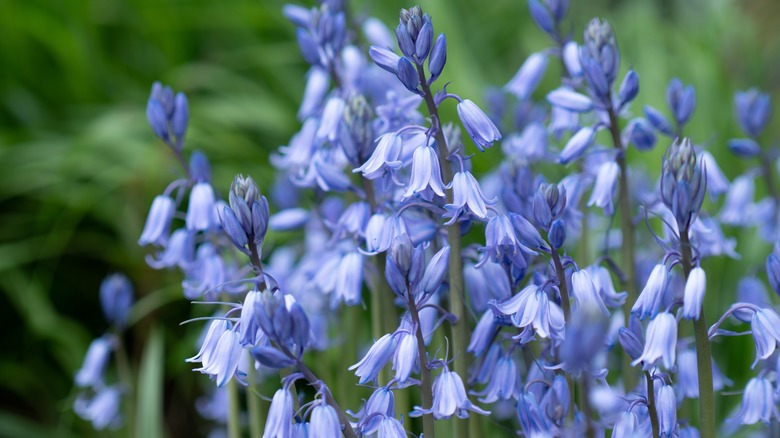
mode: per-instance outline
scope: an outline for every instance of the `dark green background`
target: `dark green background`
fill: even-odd
[[[199,327],[181,327],[177,324],[191,315],[192,307],[181,296],[179,274],[153,271],[143,263],[145,251],[136,244],[151,200],[176,174],[176,161],[153,136],[145,118],[145,103],[152,81],[159,80],[189,94],[191,121],[186,149],[203,149],[215,165],[215,185],[226,190],[235,173],[250,174],[266,188],[274,176],[267,157],[299,128],[295,116],[306,70],[296,46],[293,27],[281,16],[281,1],[129,0],[4,0],[0,4],[0,352],[0,436],[84,436],[92,434],[90,426],[72,414],[72,379],[91,340],[106,330],[96,294],[103,276],[120,270],[131,277],[147,309],[157,308],[134,326],[127,337],[133,363],[139,366],[145,351],[164,351],[164,359],[147,366],[164,370],[164,375],[144,374],[162,409],[150,401],[149,422],[159,422],[164,411],[164,430],[168,436],[203,435],[209,429],[194,418],[193,400],[208,383],[182,360],[192,355]],[[776,97],[780,76],[780,5],[770,0],[746,2],[697,0],[689,2],[613,1],[573,1],[569,22],[578,36],[591,16],[603,16],[614,24],[622,53],[622,70],[633,65],[641,78],[641,91],[634,111],[649,103],[665,111],[665,84],[673,75],[697,86],[698,108],[687,132],[696,142],[707,143],[730,179],[751,165],[733,158],[725,148],[725,139],[739,135],[733,116],[732,94],[737,90],[757,85]],[[448,34],[448,63],[442,82],[451,81],[450,90],[481,103],[487,87],[506,84],[527,55],[549,44],[528,16],[525,1],[490,1],[425,1],[422,6],[433,16],[436,31]],[[710,321],[728,305],[740,275],[757,272],[771,246],[749,233],[737,233],[742,261],[714,260],[708,262]],[[728,340],[713,347],[721,365],[740,387],[749,377],[754,348],[745,340]],[[396,1],[351,1],[354,15],[375,15],[390,25],[397,23],[397,10],[412,5]],[[631,160],[657,174],[665,143],[651,153],[631,153]],[[478,168],[487,169],[498,155],[492,151],[484,158],[476,158]],[[540,87],[539,96],[556,85],[552,70]],[[773,143],[779,130],[773,120],[764,141]],[[725,397],[732,406],[740,397]],[[147,342],[154,332],[160,342]]]

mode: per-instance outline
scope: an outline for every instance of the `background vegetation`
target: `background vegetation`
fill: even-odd
[[[295,116],[306,70],[295,42],[293,27],[281,17],[282,0],[82,0],[4,0],[0,6],[0,352],[0,436],[91,436],[91,426],[72,414],[73,377],[91,340],[106,331],[96,292],[103,277],[117,270],[129,274],[143,303],[135,315],[140,320],[126,336],[132,363],[143,370],[145,414],[153,426],[147,435],[202,436],[210,429],[195,414],[195,400],[210,384],[182,360],[192,355],[200,326],[178,326],[193,310],[182,297],[179,275],[149,269],[137,241],[151,200],[177,172],[175,161],[153,135],[145,120],[145,102],[152,82],[157,79],[189,94],[191,119],[187,148],[204,150],[214,164],[215,186],[227,189],[234,173],[250,174],[266,188],[274,176],[267,157],[299,128]],[[700,0],[688,1],[573,1],[569,20],[577,36],[591,16],[602,16],[614,23],[625,67],[632,65],[640,75],[642,87],[635,110],[648,103],[665,110],[665,84],[674,75],[697,86],[698,107],[687,132],[698,142],[707,143],[730,179],[743,172],[748,165],[730,156],[724,141],[739,134],[733,116],[732,93],[754,85],[770,92],[777,107],[780,68],[780,4],[773,1]],[[505,85],[528,54],[547,46],[546,37],[534,26],[523,0],[426,0],[421,3],[450,42],[444,81],[452,81],[452,90],[480,101],[487,87]],[[721,311],[733,297],[736,283],[749,266],[761,265],[772,245],[752,235],[738,236],[742,260],[711,260],[708,300]],[[753,346],[738,339],[716,343],[715,353],[728,361],[720,365],[740,388],[748,378]],[[412,4],[398,1],[351,1],[356,16],[371,14],[394,26],[398,9]],[[633,157],[657,174],[665,143],[652,153]],[[777,139],[779,118],[774,117],[765,141]],[[540,88],[539,97],[556,84],[552,72]]]

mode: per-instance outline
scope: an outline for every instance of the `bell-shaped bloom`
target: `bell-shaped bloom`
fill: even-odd
[[[520,100],[526,100],[536,89],[544,74],[547,66],[548,60],[546,54],[542,52],[538,52],[529,56],[512,79],[504,87],[505,90],[515,95]]]
[[[306,85],[302,101],[298,111],[298,120],[304,120],[313,115],[319,110],[323,100],[330,86],[330,76],[327,70],[315,66],[308,71]]]
[[[595,141],[596,129],[590,125],[582,128],[570,138],[561,152],[558,161],[561,164],[567,164],[581,157],[587,147],[588,147]]]
[[[524,268],[527,264],[525,259],[525,255],[530,254],[537,254],[523,243],[526,239],[519,237],[524,230],[517,226],[524,227],[527,222],[518,215],[510,213],[509,215],[498,215],[491,218],[486,226],[485,235],[485,246],[480,248],[485,254],[477,266],[479,268],[489,259],[496,263],[506,264],[511,264],[520,268]]]
[[[491,205],[497,202],[496,198],[490,199],[486,198],[482,191],[479,183],[473,175],[468,171],[460,171],[454,175],[452,184],[453,194],[453,202],[445,205],[445,209],[449,210],[443,216],[452,218],[447,223],[448,225],[453,223],[459,218],[461,214],[468,212],[483,220],[487,218],[487,209],[486,205]]]
[[[663,303],[668,281],[668,272],[665,264],[657,264],[653,269],[641,293],[631,310],[631,313],[642,319],[655,316],[660,310]]]
[[[706,275],[704,270],[698,266],[692,269],[686,282],[684,293],[683,316],[688,319],[699,319],[706,290]]]
[[[571,291],[574,299],[576,300],[577,308],[586,312],[596,312],[601,314],[606,317],[609,316],[609,312],[599,294],[593,281],[587,270],[580,270],[575,272],[571,276]]]
[[[499,400],[509,400],[515,395],[516,387],[516,380],[519,375],[517,366],[510,355],[504,355],[496,362],[492,376],[483,390],[474,394],[482,397],[477,400],[483,403],[493,403]]]
[[[615,290],[610,272],[603,266],[595,265],[591,265],[586,268],[590,276],[592,281],[602,300],[607,307],[614,308],[622,306],[625,301],[627,296],[627,292],[618,292]]]
[[[756,359],[752,365],[753,369],[759,360],[766,360],[773,354],[780,339],[780,317],[772,308],[763,308],[755,312],[751,320],[751,329],[755,343],[756,349]]]
[[[521,429],[525,437],[533,437],[554,436],[559,434],[556,428],[543,412],[533,392],[525,392],[518,397],[517,408],[517,415]]]
[[[185,360],[187,362],[201,362],[205,366],[212,363],[215,351],[222,334],[226,331],[230,329],[230,322],[220,319],[215,319],[210,324],[203,339],[199,352],[194,356]]]
[[[674,137],[674,130],[671,124],[665,116],[660,112],[654,108],[648,105],[644,106],[644,113],[646,118],[653,127],[661,133],[670,137]]]
[[[775,404],[774,391],[771,382],[763,377],[755,377],[748,382],[743,393],[743,398],[741,408],[736,416],[727,420],[733,422],[737,422],[745,425],[754,424],[760,421],[768,425],[770,422],[780,420],[780,415]]]
[[[486,411],[471,403],[466,394],[465,388],[461,378],[457,373],[451,371],[445,366],[434,382],[433,387],[433,404],[431,410],[423,409],[416,405],[410,416],[418,416],[432,413],[436,420],[450,418],[454,413],[460,418],[467,418],[470,411],[483,415],[488,415],[491,413]]]
[[[656,364],[657,361],[661,360],[663,365],[666,369],[670,369],[675,365],[677,342],[677,322],[674,316],[667,312],[663,312],[656,315],[650,322],[647,329],[647,336],[642,355],[633,361],[631,365],[635,366],[641,362],[644,362],[644,368],[649,369]]]
[[[105,335],[92,341],[88,349],[82,366],[77,373],[75,377],[75,382],[78,387],[97,387],[102,386],[103,376],[104,371],[111,353],[115,345],[115,339],[111,336]]]
[[[471,353],[476,357],[480,357],[492,343],[495,332],[498,327],[497,321],[493,311],[488,309],[483,314],[472,333],[470,341],[466,351]]]
[[[160,246],[164,246],[167,244],[170,226],[172,220],[176,209],[173,199],[165,195],[157,195],[153,201],[143,230],[138,242],[142,246],[150,244]]]
[[[369,55],[376,64],[383,69],[391,73],[395,74],[400,56],[391,50],[387,48],[374,45],[369,48]]]
[[[679,127],[684,125],[690,118],[696,106],[696,94],[693,85],[684,86],[682,82],[677,78],[673,78],[670,82],[667,88],[667,102]]]
[[[121,328],[125,326],[133,301],[133,289],[129,279],[124,274],[113,274],[104,279],[100,288],[100,299],[104,315],[109,323]]]
[[[568,87],[561,87],[547,94],[547,101],[555,107],[559,107],[577,113],[589,112],[594,108],[594,104],[591,98],[585,95],[576,92]]]
[[[600,166],[597,175],[593,191],[587,205],[590,206],[594,205],[605,210],[605,213],[609,215],[614,213],[613,200],[617,179],[620,173],[620,169],[617,163],[613,161],[609,161]]]
[[[195,244],[195,234],[184,227],[173,232],[167,246],[155,257],[147,254],[146,261],[149,266],[155,269],[169,268],[175,266],[184,269],[188,269],[194,261],[195,256],[194,252]]]
[[[501,140],[502,136],[495,124],[490,119],[477,105],[470,100],[464,99],[457,105],[457,110],[462,123],[468,134],[477,146],[480,151],[484,151],[485,148],[489,148],[495,141]]]
[[[367,382],[375,380],[381,370],[389,360],[393,357],[397,344],[396,336],[392,334],[386,334],[376,341],[361,360],[347,369],[351,370],[356,370],[355,375],[360,377],[359,384],[363,384]]]
[[[405,331],[397,333],[398,343],[393,358],[393,368],[395,371],[395,379],[402,384],[408,381],[412,372],[418,365],[418,348],[416,336],[409,331]],[[408,330],[414,329],[411,325]]]
[[[384,417],[381,421],[378,428],[377,433],[377,438],[406,438],[408,433],[404,430],[403,425],[400,421],[394,418],[390,417]]]
[[[412,163],[411,178],[403,197],[408,198],[415,194],[419,194],[425,199],[432,199],[430,192],[432,192],[438,196],[444,197],[444,183],[442,182],[441,171],[435,150],[431,146],[419,146],[415,151],[413,156]]]
[[[736,116],[744,132],[753,137],[758,137],[762,132],[768,121],[771,114],[771,107],[769,95],[754,88],[747,91],[735,93],[735,110]]]
[[[311,412],[310,421],[309,438],[329,438],[341,436],[341,424],[337,414],[333,407],[323,402],[316,405]]]
[[[397,170],[402,166],[401,155],[403,145],[400,137],[394,132],[390,132],[378,137],[377,145],[369,159],[361,166],[353,170],[353,173],[361,172],[365,178],[372,180],[380,178],[386,174]]]
[[[675,436],[675,430],[677,427],[677,402],[674,390],[671,385],[663,385],[658,390],[656,396],[656,408],[659,426],[659,433],[660,437],[671,437]]]
[[[625,353],[633,360],[635,360],[641,357],[644,347],[642,339],[636,334],[628,328],[623,327],[618,330],[618,340]]]
[[[429,80],[429,84],[436,80],[440,75],[446,63],[447,55],[447,46],[445,34],[440,33],[435,42],[431,51],[430,58],[428,59],[429,65],[429,71],[431,75]]]
[[[107,428],[118,428],[121,424],[121,417],[120,410],[122,390],[117,386],[101,387],[92,397],[82,394],[74,401],[74,411],[80,417],[91,422],[95,430],[103,430]]]
[[[344,114],[345,104],[344,100],[338,97],[331,97],[327,102],[323,111],[319,126],[316,134],[316,138],[321,139],[326,139],[332,142],[338,138],[341,124],[344,118]]]
[[[685,349],[678,352],[677,361],[677,386],[676,391],[680,400],[685,397],[693,399],[697,399],[699,395],[697,358],[695,349]],[[724,375],[718,367],[714,360],[712,360],[713,388],[716,391],[720,391],[726,386],[730,386],[734,383]]]
[[[753,203],[755,188],[754,176],[751,174],[745,174],[734,179],[727,192],[725,199],[718,216],[722,224],[738,226],[750,225],[750,219],[749,215],[745,214]]]
[[[292,429],[293,409],[293,400],[290,392],[286,385],[284,387],[277,390],[273,397],[265,425],[263,436],[271,438],[287,438],[291,436]]]
[[[347,413],[358,419],[356,430],[364,435],[368,435],[379,429],[382,418],[390,418],[394,417],[394,398],[393,391],[386,386],[378,388],[372,394],[365,403],[361,410],[357,414],[347,411]]]
[[[656,143],[656,137],[653,128],[647,120],[640,117],[638,117],[633,119],[627,124],[622,133],[622,140],[625,145],[633,145],[638,149],[644,151],[652,149]]]
[[[535,332],[542,338],[552,338],[556,340],[563,340],[565,324],[562,311],[558,305],[549,301],[547,294],[536,285],[530,284],[513,297],[500,303],[494,301],[490,303],[495,312],[500,315],[510,316],[513,324],[517,327],[522,328],[532,327]]]
[[[640,430],[637,415],[630,411],[623,411],[617,418],[613,427],[612,438],[630,438],[639,436]]]
[[[215,196],[211,184],[207,182],[197,182],[191,190],[188,209],[186,215],[186,223],[187,229],[197,231],[204,231],[209,229],[216,225],[216,221]]]
[[[721,170],[712,154],[705,150],[702,150],[699,155],[702,163],[702,167],[706,169],[707,185],[707,191],[713,199],[726,192],[729,188],[730,183]]]
[[[194,370],[209,375],[214,380],[219,388],[223,386],[235,375],[240,378],[240,373],[238,367],[241,356],[242,350],[238,333],[233,330],[227,330],[222,333],[216,346],[213,351],[208,364],[204,362],[202,367]]]

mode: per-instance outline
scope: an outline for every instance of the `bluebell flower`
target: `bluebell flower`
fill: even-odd
[[[581,157],[585,150],[594,142],[597,129],[592,126],[588,126],[582,128],[569,139],[560,154],[558,161],[561,164],[567,164]]]
[[[773,388],[771,382],[765,378],[761,377],[755,377],[748,382],[744,390],[742,404],[740,409],[736,416],[726,420],[732,422],[738,422],[745,425],[754,424],[760,421],[767,425],[772,421],[780,420],[780,414],[777,409],[775,401]]]
[[[617,77],[620,61],[620,56],[613,30],[608,22],[595,18],[588,23],[584,33],[583,44],[580,48],[580,61],[583,67],[584,74],[592,94],[604,103],[608,105],[608,98],[612,85]]]
[[[408,381],[412,372],[418,367],[418,346],[416,336],[416,327],[407,317],[403,317],[400,328],[395,333],[395,337],[397,345],[393,355],[393,363],[392,367],[395,372],[395,380],[402,384]]]
[[[185,269],[189,268],[194,261],[195,257],[195,234],[187,229],[183,228],[173,232],[167,245],[156,257],[149,255],[145,258],[148,265],[155,269],[169,268],[175,266]]]
[[[594,104],[591,98],[575,91],[568,87],[563,86],[547,94],[546,98],[549,103],[554,106],[563,108],[576,113],[582,113],[591,111],[594,107]]]
[[[416,93],[420,93],[419,88],[420,80],[418,72],[410,60],[406,57],[400,57],[396,69],[396,75],[403,85],[410,91]]]
[[[677,124],[680,128],[687,123],[695,108],[696,104],[696,94],[693,85],[683,86],[682,82],[677,78],[673,78],[667,87],[667,91],[666,95],[668,104],[671,110]]]
[[[293,399],[286,383],[283,388],[277,390],[274,395],[271,404],[267,417],[264,429],[263,437],[276,438],[287,438],[291,436],[292,429],[293,407]]]
[[[701,312],[706,289],[706,275],[704,270],[698,266],[692,269],[686,282],[684,293],[684,302],[682,312],[683,317],[690,319],[699,319]]]
[[[380,136],[377,141],[377,145],[374,151],[368,160],[361,166],[353,170],[353,173],[361,172],[365,178],[372,180],[377,179],[387,174],[400,169],[403,163],[400,159],[403,145],[398,135],[394,132],[390,132]]]
[[[633,361],[631,365],[635,366],[641,362],[645,362],[645,369],[650,369],[660,359],[663,365],[666,369],[670,369],[674,366],[676,357],[677,329],[677,322],[674,316],[667,312],[661,312],[654,317],[650,322],[647,329],[647,336],[642,355]]]
[[[443,216],[451,218],[446,224],[452,224],[463,214],[467,212],[483,220],[487,218],[487,205],[492,205],[497,202],[497,198],[488,199],[483,193],[479,183],[469,171],[460,171],[455,174],[452,181],[453,197],[453,202],[445,205],[446,212]]]
[[[535,437],[552,436],[558,433],[557,429],[542,412],[533,392],[524,392],[518,396],[517,409],[517,415],[523,434],[527,437]]]
[[[493,309],[500,315],[510,316],[513,324],[517,327],[525,329],[531,327],[541,337],[561,341],[564,337],[564,329],[565,323],[562,311],[558,305],[549,301],[547,294],[536,285],[531,284],[509,299],[500,303],[494,301],[490,303]]]
[[[276,213],[269,217],[268,224],[269,229],[276,231],[289,231],[303,228],[311,217],[311,213],[308,209],[302,208],[287,208],[276,212]]]
[[[743,158],[752,158],[758,156],[761,152],[761,148],[756,141],[748,138],[742,138],[738,139],[730,139],[728,142],[728,149],[736,155]]]
[[[408,198],[416,194],[428,200],[432,199],[432,193],[440,197],[444,197],[444,184],[441,177],[441,171],[439,165],[438,157],[434,149],[429,146],[420,146],[415,150],[412,162],[411,178],[403,197]]]
[[[557,219],[552,222],[548,235],[548,239],[551,246],[553,250],[557,250],[562,247],[565,241],[566,237],[566,226],[562,219]]]
[[[739,280],[737,288],[737,297],[736,302],[742,302],[752,304],[760,308],[771,307],[771,305],[764,283],[755,277],[745,277]],[[750,323],[754,314],[753,309],[741,308],[736,310],[733,314],[738,320],[746,323]]]
[[[646,118],[653,127],[660,132],[665,135],[671,137],[675,135],[673,127],[663,114],[647,104],[644,108],[644,113]]]
[[[676,433],[677,425],[677,403],[674,389],[668,385],[663,385],[658,390],[656,396],[656,408],[658,419],[660,437],[672,437]]]
[[[491,310],[486,310],[480,319],[472,332],[469,344],[467,347],[466,351],[471,353],[476,357],[480,357],[487,349],[490,345],[498,325],[497,320],[494,314]]]
[[[447,46],[445,34],[439,34],[435,42],[428,60],[429,71],[431,75],[429,80],[429,84],[435,81],[440,75],[446,63],[447,55]]]
[[[78,371],[75,377],[75,382],[78,387],[101,387],[103,380],[103,374],[112,350],[115,348],[116,339],[110,335],[105,335],[92,341],[88,349],[82,366]]]
[[[502,143],[502,149],[507,156],[516,157],[522,160],[530,162],[536,162],[546,157],[547,151],[548,135],[547,130],[543,124],[539,122],[530,122],[523,130],[520,134],[513,134],[507,137]]]
[[[223,290],[228,279],[228,275],[229,271],[223,259],[212,244],[208,243],[203,243],[198,248],[196,258],[192,264],[187,266],[186,276],[182,283],[185,297],[189,299],[196,299],[200,298],[205,294],[212,296]]]
[[[331,438],[340,436],[342,427],[337,414],[333,407],[321,401],[311,410],[309,436],[311,438]]]
[[[499,400],[510,400],[515,396],[516,390],[516,381],[519,374],[515,363],[510,354],[506,354],[501,356],[496,363],[494,369],[493,374],[485,388],[481,391],[473,394],[481,396],[478,400],[483,403],[493,403]]]
[[[343,302],[348,305],[356,305],[360,303],[363,280],[363,274],[365,262],[365,256],[356,251],[352,251],[345,254],[341,259],[338,266],[338,270],[334,287],[333,303]]]
[[[541,400],[540,407],[550,421],[555,424],[563,424],[568,413],[571,403],[571,395],[566,377],[558,373],[553,379],[552,383],[549,388],[545,393]]]
[[[450,418],[454,413],[460,418],[467,418],[469,415],[468,410],[483,415],[488,415],[491,413],[486,411],[471,403],[467,396],[461,377],[444,366],[441,372],[434,382],[433,387],[433,404],[430,410],[420,408],[416,406],[410,415],[412,417],[424,414],[432,414],[436,420]]]
[[[565,67],[569,74],[573,78],[579,78],[582,74],[582,68],[579,55],[579,46],[577,42],[572,39],[564,44],[561,56]]]
[[[603,316],[607,317],[609,313],[587,270],[579,270],[571,274],[571,292],[572,296],[576,301],[577,307],[580,311],[588,313],[593,312],[599,313]]]
[[[735,96],[735,114],[744,132],[754,138],[760,136],[769,119],[771,112],[770,98],[768,94],[763,93],[753,88],[744,92],[738,92]]]
[[[380,67],[391,73],[396,74],[396,69],[401,57],[391,50],[387,48],[373,45],[369,49],[369,55],[374,62]]]
[[[311,68],[307,74],[307,80],[302,100],[297,114],[299,120],[304,120],[318,112],[330,86],[330,75],[327,70],[316,66]]]
[[[622,142],[626,145],[633,145],[638,149],[643,151],[652,149],[656,142],[656,137],[653,128],[645,118],[638,117],[631,120],[624,129],[622,135]]]
[[[101,387],[92,397],[82,394],[74,401],[74,410],[79,417],[91,422],[94,429],[99,430],[103,430],[107,428],[116,429],[121,425],[122,418],[120,412],[121,396],[122,392],[119,387],[115,386]]]
[[[375,380],[381,370],[389,360],[393,357],[397,344],[397,337],[393,334],[386,334],[374,342],[374,343],[362,359],[357,363],[347,368],[350,370],[356,370],[355,375],[360,377],[359,384],[363,384]]]
[[[618,100],[617,104],[618,112],[628,104],[635,99],[639,91],[639,77],[633,69],[629,69],[624,78],[620,86],[618,93]]]
[[[242,352],[239,335],[235,330],[229,329],[222,332],[217,343],[212,352],[208,362],[202,360],[202,367],[194,370],[208,375],[215,380],[218,387],[223,387],[234,375],[241,381],[241,374],[238,368]]]
[[[640,431],[639,432],[638,418],[632,411],[623,411],[618,417],[613,427],[612,438],[632,438],[638,436]]]
[[[501,140],[502,136],[498,129],[486,114],[474,103],[468,99],[464,99],[458,103],[457,110],[462,123],[468,134],[480,151],[484,151],[485,148],[489,148],[495,141]]]
[[[332,142],[337,140],[339,133],[341,124],[344,118],[344,112],[346,104],[343,99],[334,96],[327,101],[321,117],[319,126],[316,133],[316,138],[322,139],[326,139]]]
[[[206,182],[199,182],[194,185],[190,194],[189,206],[186,215],[186,223],[187,229],[197,231],[204,231],[212,228],[216,223],[215,219],[217,214],[215,206],[216,201],[213,189],[210,183]]]
[[[706,190],[706,182],[705,173],[696,157],[695,151],[689,138],[678,139],[674,141],[665,154],[661,179],[661,197],[667,208],[673,212],[680,232],[687,232],[690,226],[697,216],[702,204]]]
[[[616,292],[613,284],[611,275],[605,267],[597,265],[591,265],[586,268],[602,300],[607,307],[615,308],[623,305],[627,296],[627,292]]]
[[[748,211],[753,201],[755,189],[754,175],[748,173],[735,178],[731,184],[726,194],[724,202],[718,215],[721,222],[728,225],[743,226],[748,225],[750,219],[746,211]]]
[[[478,266],[482,266],[489,259],[496,263],[508,264],[512,264],[520,268],[526,267],[527,263],[525,259],[525,255],[534,253],[531,249],[524,245],[521,240],[510,216],[504,215],[498,215],[491,218],[488,223],[485,232],[486,237],[485,246],[479,249],[485,253]]]
[[[702,165],[706,170],[707,184],[707,188],[710,195],[713,199],[719,196],[727,191],[729,187],[729,182],[718,165],[712,154],[705,150],[702,150],[699,155]]]
[[[154,199],[150,208],[144,228],[138,242],[141,246],[151,244],[164,247],[168,241],[170,225],[176,211],[176,207],[173,199],[166,195],[158,195]]]
[[[544,229],[548,230],[552,222],[562,217],[567,203],[567,194],[565,186],[561,184],[541,184],[533,197],[533,216],[539,226]]]
[[[377,438],[406,438],[408,433],[404,430],[403,425],[400,421],[394,418],[390,417],[384,417],[381,421],[378,430],[377,434]]]
[[[194,356],[185,360],[187,362],[192,362],[211,363],[218,343],[222,334],[226,331],[230,329],[230,324],[228,321],[221,319],[216,319],[211,321],[204,337],[203,338],[199,352]]]
[[[618,177],[620,173],[620,169],[617,163],[613,161],[608,161],[599,167],[592,193],[587,205],[590,206],[596,206],[604,209],[606,215],[610,215],[614,212],[613,199],[614,194]]]
[[[108,323],[121,328],[125,327],[133,301],[133,287],[128,278],[122,274],[114,274],[105,278],[101,284],[100,291],[100,297],[102,309]]]
[[[644,348],[643,341],[639,336],[628,328],[623,327],[618,330],[618,340],[625,353],[629,355],[632,360],[636,360],[641,357]]]
[[[545,72],[548,61],[546,54],[542,52],[538,52],[529,56],[512,79],[504,87],[505,90],[513,94],[520,100],[526,100],[533,92],[537,87]]]
[[[501,265],[492,262],[483,264],[480,268],[476,268],[474,264],[468,263],[464,264],[464,281],[471,303],[472,307],[477,314],[482,313],[489,308],[487,304],[490,299],[494,299],[498,301],[503,301],[511,296],[511,291],[509,279]]]
[[[751,329],[755,343],[756,349],[756,359],[750,368],[755,367],[759,360],[766,360],[773,354],[780,339],[780,317],[772,308],[763,308],[755,312],[751,320]]]
[[[659,312],[663,304],[668,282],[668,272],[665,264],[656,264],[649,277],[645,286],[631,309],[631,313],[636,315],[641,319],[647,318],[648,316],[653,317]]]
[[[558,106],[554,106],[551,110],[550,120],[548,126],[549,130],[554,134],[557,139],[561,138],[564,132],[573,132],[579,129],[579,117],[578,113],[568,110]]]
[[[151,127],[155,135],[167,143],[171,142],[168,125],[167,115],[161,103],[155,99],[150,98],[147,103],[146,114]]]
[[[556,24],[551,12],[540,0],[528,0],[528,3],[531,16],[540,29],[546,33],[552,35],[556,32],[555,28]]]
[[[346,412],[359,420],[356,429],[365,435],[371,434],[381,427],[382,418],[390,418],[394,417],[394,396],[392,391],[386,386],[376,389],[368,399],[358,413]]]

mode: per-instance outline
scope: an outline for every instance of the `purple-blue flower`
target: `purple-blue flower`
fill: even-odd
[[[151,244],[164,247],[168,241],[170,225],[176,210],[176,207],[173,199],[165,195],[158,195],[154,199],[150,208],[144,228],[138,242],[141,246]]]
[[[529,56],[512,79],[504,87],[505,90],[515,95],[518,99],[523,100],[527,99],[531,95],[538,85],[542,78],[546,69],[548,60],[546,54],[542,52],[538,52]]]
[[[442,197],[444,197],[444,184],[442,180],[438,157],[435,151],[431,146],[419,146],[414,153],[412,161],[411,178],[404,194],[404,198],[408,198],[416,194],[428,200],[432,199],[432,194]]]
[[[455,414],[460,418],[467,418],[470,411],[483,415],[488,415],[491,413],[486,411],[471,403],[467,396],[462,380],[459,375],[451,371],[445,366],[440,374],[436,379],[433,385],[433,404],[431,410],[426,410],[416,406],[410,416],[418,416],[424,414],[432,413],[435,419],[445,419]]]
[[[487,218],[487,205],[492,205],[497,202],[497,198],[488,199],[483,193],[479,183],[469,171],[460,171],[454,175],[452,184],[453,194],[453,202],[444,206],[448,211],[443,216],[451,218],[446,224],[454,223],[461,215],[468,212],[483,220]]]
[[[457,110],[462,123],[468,134],[477,146],[480,151],[484,151],[485,148],[489,148],[495,141],[501,140],[502,136],[498,129],[486,114],[474,103],[468,99],[464,99],[458,103]]]
[[[750,136],[756,138],[761,134],[768,121],[771,114],[771,107],[769,95],[754,88],[745,91],[736,93],[735,98],[735,110],[736,116],[744,132]]]
[[[751,320],[751,328],[756,348],[756,358],[751,368],[755,367],[759,360],[766,360],[773,354],[780,339],[780,317],[772,308],[763,308],[755,312]]]
[[[635,366],[641,362],[645,362],[645,368],[649,369],[660,360],[666,369],[671,369],[675,364],[677,344],[677,322],[674,316],[667,312],[661,312],[654,317],[650,322],[647,329],[647,337],[642,355],[633,361],[631,365]]]
[[[742,405],[736,416],[729,419],[728,421],[738,422],[745,425],[754,424],[760,421],[768,425],[772,420],[776,421],[780,420],[780,414],[777,409],[775,400],[773,387],[770,381],[762,377],[755,377],[748,382],[743,393]]]

